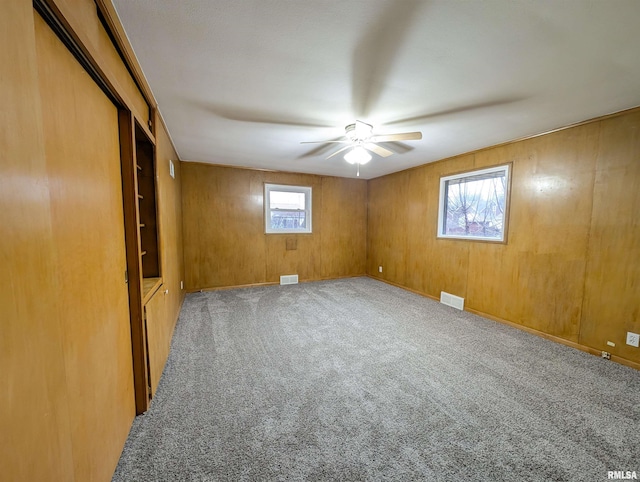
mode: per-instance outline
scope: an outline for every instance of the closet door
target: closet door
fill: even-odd
[[[47,171],[50,182],[50,199],[56,262],[58,277],[49,281],[56,284],[60,314],[64,363],[74,466],[75,480],[109,480],[115,467],[135,413],[134,402],[128,292],[125,277],[126,268],[118,118],[117,109],[38,14],[34,16]]]

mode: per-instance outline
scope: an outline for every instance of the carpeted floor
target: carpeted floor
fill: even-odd
[[[149,412],[135,419],[113,481],[421,480],[436,481],[605,481],[609,470],[640,471],[640,372],[440,304],[372,279],[356,278],[330,281],[188,294],[176,328],[168,363]]]

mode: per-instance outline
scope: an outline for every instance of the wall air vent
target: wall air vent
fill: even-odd
[[[283,285],[298,284],[298,275],[296,274],[294,275],[286,275],[280,276],[280,285]]]
[[[459,297],[442,291],[441,294],[440,302],[444,304],[455,308],[460,310],[464,310],[464,298]]]

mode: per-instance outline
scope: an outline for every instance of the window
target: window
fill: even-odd
[[[503,242],[506,240],[507,210],[510,164],[440,178],[440,195],[438,225],[438,238],[444,238],[470,239]]]
[[[265,184],[265,233],[312,233],[312,228],[311,224],[312,218],[312,201],[311,197],[312,191],[312,187],[291,186],[285,185]]]

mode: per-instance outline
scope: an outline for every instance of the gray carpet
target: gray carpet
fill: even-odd
[[[436,481],[607,481],[607,470],[640,470],[640,372],[441,304],[372,279],[354,278],[332,281],[188,294],[176,328],[169,360],[149,412],[135,419],[113,481],[423,480]]]

